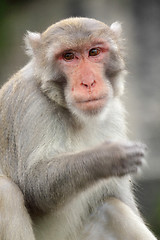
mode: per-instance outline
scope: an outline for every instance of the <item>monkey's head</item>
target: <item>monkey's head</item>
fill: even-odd
[[[122,94],[123,88],[123,81],[121,77],[125,71],[125,66],[122,54],[121,26],[118,22],[114,23],[109,27],[103,23],[94,19],[82,18],[68,18],[70,19],[63,20],[49,27],[46,31],[41,34],[28,32],[28,33],[25,39],[28,55],[32,56],[32,61],[36,76],[42,90],[49,98],[76,114],[81,115],[93,116],[103,112],[109,104],[111,99],[112,99]]]

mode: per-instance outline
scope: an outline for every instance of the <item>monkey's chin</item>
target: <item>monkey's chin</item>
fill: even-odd
[[[86,101],[76,102],[76,106],[78,110],[79,109],[82,112],[88,115],[96,115],[101,112],[104,108],[106,104],[106,98],[100,98],[102,99],[98,99],[90,100]]]

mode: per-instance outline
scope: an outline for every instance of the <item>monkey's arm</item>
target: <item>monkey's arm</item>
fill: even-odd
[[[142,164],[142,159],[145,153],[144,146],[140,144],[130,143],[131,144],[105,143],[93,149],[77,153],[67,154],[60,155],[49,160],[44,159],[40,159],[35,163],[31,165],[27,169],[23,177],[24,181],[19,184],[25,184],[21,186],[22,190],[29,201],[36,204],[34,206],[44,210],[52,206],[56,206],[60,203],[64,201],[69,197],[99,180],[113,176],[122,176],[129,173],[137,171],[138,166]]]
[[[105,239],[105,236],[107,236],[107,240],[142,240],[156,240],[156,239],[153,235],[148,229],[145,225],[142,219],[134,213],[130,207],[129,207],[123,202],[117,199],[113,198],[109,198],[106,202],[101,208],[98,213],[92,220],[89,226],[84,232],[84,239],[87,240],[93,239],[98,240]]]

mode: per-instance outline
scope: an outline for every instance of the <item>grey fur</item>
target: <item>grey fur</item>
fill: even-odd
[[[14,205],[18,204],[24,210],[26,218],[22,219],[22,224],[26,226],[26,234],[19,223],[16,230],[12,224],[7,234],[7,225],[10,225],[12,216],[9,211],[12,206],[12,200],[9,201],[9,209],[3,209],[9,221],[0,220],[0,226],[3,230],[3,236],[0,231],[0,239],[10,240],[12,232],[17,231],[11,240],[33,240],[34,238],[27,208],[34,223],[34,231],[37,239],[72,240],[89,239],[84,236],[88,225],[92,221],[91,214],[93,217],[101,206],[105,207],[108,197],[114,197],[122,201],[133,210],[134,214],[138,217],[138,212],[131,189],[129,173],[137,172],[138,168],[142,165],[145,154],[145,145],[129,142],[126,135],[125,112],[120,97],[124,83],[122,79],[125,69],[121,48],[118,44],[119,38],[114,31],[104,24],[98,21],[84,18],[75,18],[62,21],[52,26],[42,34],[29,34],[26,40],[27,50],[32,57],[31,61],[5,84],[0,91],[0,168],[3,181],[0,181],[0,194],[5,182],[13,191],[13,196],[18,192],[17,198],[13,198]],[[73,109],[72,102],[69,98],[68,80],[66,75],[60,70],[56,61],[56,56],[61,49],[75,47],[79,49],[87,43],[100,36],[110,43],[111,48],[110,61],[103,73],[109,91],[107,104],[103,112],[91,116],[77,112]],[[2,191],[2,204],[8,196]],[[149,234],[145,239],[156,239]],[[26,202],[19,201],[20,197]],[[27,236],[27,230],[30,235]],[[51,52],[53,57],[51,60]]]

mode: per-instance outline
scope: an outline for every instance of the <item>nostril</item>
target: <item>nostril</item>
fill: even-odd
[[[86,87],[87,89],[89,87],[88,84],[87,84],[83,82],[82,81],[81,85]]]
[[[96,82],[95,80],[91,83],[91,87],[95,86]]]

